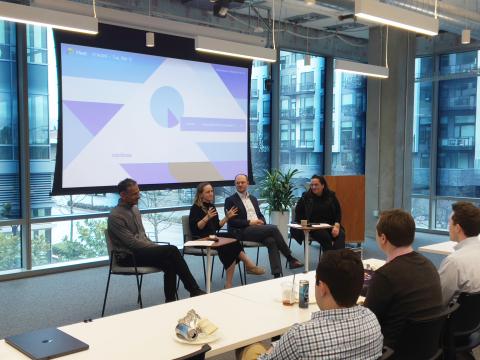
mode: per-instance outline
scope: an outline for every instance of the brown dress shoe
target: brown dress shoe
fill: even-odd
[[[294,269],[299,268],[304,266],[301,262],[296,259],[294,259],[288,262],[289,266],[289,269]]]

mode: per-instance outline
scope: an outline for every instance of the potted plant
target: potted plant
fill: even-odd
[[[300,172],[298,169],[290,169],[284,173],[277,169],[275,169],[270,172],[266,170],[264,179],[260,182],[260,189],[262,197],[266,199],[271,218],[271,223],[277,225],[284,238],[286,239],[288,235],[289,211],[291,207],[295,205],[295,198],[294,193],[296,186],[293,180],[294,176]]]

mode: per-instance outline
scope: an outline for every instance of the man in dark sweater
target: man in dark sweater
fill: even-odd
[[[376,271],[369,287],[364,305],[374,312],[380,323],[384,337],[384,344],[394,349],[398,338],[402,331],[407,319],[432,316],[443,310],[441,288],[439,275],[435,267],[428,259],[414,251],[412,247],[415,233],[415,222],[410,214],[399,209],[382,212],[376,227],[376,236],[377,244],[387,256],[387,263]]]
[[[118,204],[111,212],[108,218],[108,232],[111,242],[115,249],[122,250],[126,250],[134,254],[137,266],[158,267],[164,271],[164,285],[165,301],[168,302],[174,301],[176,297],[176,276],[178,275],[191,296],[195,296],[205,294],[199,287],[179,251],[177,247],[170,245],[160,245],[153,242],[147,237],[143,225],[140,212],[137,206],[140,196],[140,190],[134,179],[125,179],[118,184],[118,191],[120,195],[120,199]],[[124,256],[118,259],[121,265],[128,266],[133,266],[132,256]]]

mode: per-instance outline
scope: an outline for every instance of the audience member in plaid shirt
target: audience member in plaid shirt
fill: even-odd
[[[316,268],[316,286],[315,290],[316,300],[320,310],[312,314],[312,319],[306,323],[294,325],[267,353],[260,356],[258,360],[329,359],[377,359],[382,355],[383,338],[378,321],[375,316],[369,309],[355,305],[363,285],[364,273],[362,262],[351,250],[343,249],[325,252]]]

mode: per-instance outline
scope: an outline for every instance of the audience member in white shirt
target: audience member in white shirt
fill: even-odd
[[[451,240],[458,243],[454,246],[455,251],[444,259],[439,268],[439,273],[441,281],[443,300],[445,304],[449,303],[453,296],[457,293],[463,292],[472,293],[480,291],[480,242],[479,238],[480,228],[480,209],[471,203],[462,201],[452,204],[452,212],[449,218],[449,234]]]

